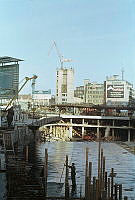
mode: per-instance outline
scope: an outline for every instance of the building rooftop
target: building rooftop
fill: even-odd
[[[0,64],[4,65],[3,64],[14,62],[17,63],[20,61],[24,61],[22,59],[12,58],[14,57],[3,56],[5,57],[0,57]]]

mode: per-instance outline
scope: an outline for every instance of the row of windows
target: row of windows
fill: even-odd
[[[103,91],[89,91],[86,93],[93,94],[103,94],[105,92]]]
[[[94,96],[91,95],[86,96],[89,98],[104,98],[104,96],[102,95],[92,95]]]
[[[90,90],[103,90],[104,87],[103,86],[101,87],[88,87],[87,85],[87,89]]]
[[[62,101],[67,101],[67,99],[62,99]]]
[[[103,100],[91,100],[93,101],[89,100],[88,99],[88,103],[97,103],[98,104],[103,103]]]

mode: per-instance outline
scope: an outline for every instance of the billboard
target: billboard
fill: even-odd
[[[19,77],[19,64],[11,64],[13,65],[8,65],[0,66],[0,99],[9,99],[14,98],[12,97],[18,93]]]
[[[124,84],[119,85],[115,85],[109,84],[111,85],[107,85],[107,98],[124,98]]]

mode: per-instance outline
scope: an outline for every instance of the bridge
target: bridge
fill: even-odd
[[[77,115],[63,115],[65,114],[61,115],[62,120],[57,123],[51,124],[47,124],[45,125],[46,129],[46,133],[48,130],[48,133],[53,133],[54,136],[61,137],[65,134],[70,138],[76,137],[79,136],[79,138],[83,138],[86,136],[90,136],[94,139],[95,138],[99,139],[99,137],[105,138],[109,138],[113,140],[134,141],[135,139],[135,118],[133,117],[128,117],[122,116],[124,117],[108,116],[97,116]]]
[[[14,151],[14,144],[21,144],[21,146],[23,146],[27,145],[33,140],[34,140],[35,135],[34,137],[33,131],[35,133],[39,133],[39,128],[45,125],[58,122],[59,121],[62,119],[60,116],[53,116],[49,117],[43,117],[39,119],[29,119],[25,118],[21,121],[14,121],[13,126],[9,127],[5,126],[5,124],[1,124],[4,125],[0,127],[0,142],[4,144],[4,148],[6,152],[7,149],[10,149],[12,151]],[[37,136],[37,138],[39,138],[38,134],[36,134]]]
[[[51,105],[51,109],[59,110],[59,113],[68,112],[72,113],[72,114],[89,115],[96,115],[101,116],[99,115],[110,116],[118,116],[124,113],[128,116],[130,116],[134,115],[135,110],[135,106],[117,106],[99,105],[95,105],[86,103],[84,104],[57,104]]]

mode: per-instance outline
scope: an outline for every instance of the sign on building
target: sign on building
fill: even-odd
[[[109,84],[111,85],[107,85],[107,98],[124,98],[124,84],[119,85],[115,85]]]

